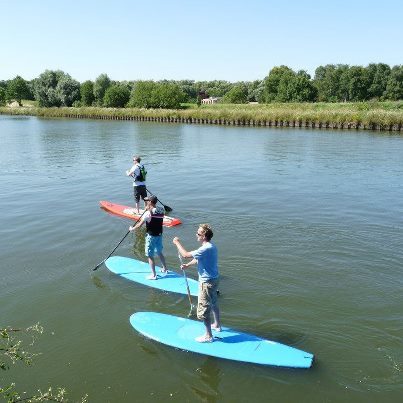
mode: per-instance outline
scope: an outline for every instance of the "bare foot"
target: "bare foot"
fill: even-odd
[[[213,342],[213,338],[206,335],[201,335],[203,336],[196,337],[195,340],[196,341],[200,343],[209,343]]]

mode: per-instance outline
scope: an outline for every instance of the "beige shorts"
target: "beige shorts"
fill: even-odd
[[[199,282],[199,292],[198,297],[197,316],[199,320],[204,320],[210,317],[212,307],[216,306],[217,302],[217,291],[218,287],[219,279],[212,279],[205,282]]]

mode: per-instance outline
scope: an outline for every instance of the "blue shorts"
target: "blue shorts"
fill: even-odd
[[[148,257],[153,257],[162,253],[163,248],[162,239],[162,235],[157,236],[153,236],[148,234],[146,234],[145,245],[145,255]]]

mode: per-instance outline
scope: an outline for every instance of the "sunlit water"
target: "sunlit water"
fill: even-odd
[[[52,385],[65,386],[74,400],[87,393],[93,402],[174,401],[285,401],[289,402],[400,401],[403,390],[403,136],[363,132],[227,127],[79,120],[45,119],[0,116],[1,239],[0,294],[0,326],[26,327],[39,321],[46,329],[33,350],[42,352],[31,368],[17,365],[0,374],[2,382],[16,381],[18,389],[32,391]],[[186,297],[157,291],[125,281],[108,272],[105,265],[92,272],[126,234],[129,222],[100,210],[98,200],[109,200],[123,204],[132,204],[132,184],[123,172],[130,167],[132,154],[142,154],[148,171],[148,186],[184,225],[164,230],[165,254],[170,267],[177,270],[179,264],[172,238],[178,235],[189,249],[197,247],[195,233],[199,222],[210,222],[215,230],[214,238],[220,254],[222,320],[225,325],[312,352],[317,357],[311,370],[278,369],[216,359],[176,350],[143,338],[129,326],[129,316],[135,311],[154,311],[186,316],[190,308]],[[144,238],[141,233],[127,237],[115,254],[143,259]]]

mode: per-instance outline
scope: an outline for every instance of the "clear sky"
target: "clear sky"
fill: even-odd
[[[370,63],[385,63],[391,66],[403,64],[403,0],[195,0],[69,0],[0,0],[0,80],[7,80],[19,75],[28,80],[35,78],[47,69],[64,71],[80,82],[95,79],[104,72],[113,80],[176,79],[246,81],[263,79],[274,66],[285,65],[295,70],[305,70],[312,76],[317,66],[337,63],[366,66]]]

